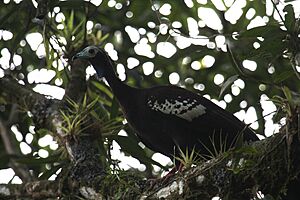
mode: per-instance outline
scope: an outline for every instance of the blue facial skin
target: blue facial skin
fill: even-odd
[[[85,55],[83,51],[80,52],[76,54],[76,55],[72,57],[72,61],[73,61],[78,58],[82,59],[86,59],[90,58],[86,55]]]
[[[74,61],[76,59],[89,59],[90,57],[86,55],[84,51],[77,53],[74,57],[73,55],[72,61]],[[97,78],[100,79],[104,77],[104,72],[103,68],[99,67],[94,67],[94,68],[96,72]]]

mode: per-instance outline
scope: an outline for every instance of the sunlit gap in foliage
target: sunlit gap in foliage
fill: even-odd
[[[11,127],[11,131],[13,132],[15,137],[18,142],[20,142],[19,146],[22,154],[24,155],[33,154],[35,157],[36,155],[42,158],[46,158],[49,156],[49,152],[44,148],[49,148],[52,150],[56,150],[58,149],[58,145],[51,135],[47,134],[43,137],[39,138],[39,140],[37,141],[40,148],[36,151],[32,153],[33,149],[29,146],[33,143],[34,135],[36,134],[34,130],[36,128],[33,126],[29,126],[29,129],[27,134],[23,136],[23,134],[21,133],[16,125],[12,125]],[[1,175],[0,183],[6,183],[10,180],[12,179],[12,183],[17,184],[18,184],[22,183],[21,179],[17,176],[15,174],[13,170],[11,169],[3,169],[0,174],[4,173],[6,175]],[[57,175],[60,173],[58,172],[55,174]],[[54,176],[53,175],[52,180],[54,180]]]
[[[198,19],[188,17],[187,20],[189,35],[184,35],[177,31],[183,25],[178,21],[174,21],[170,25],[162,21],[159,25],[152,21],[144,23],[150,28],[147,31],[143,28],[126,25],[125,30],[131,40],[135,45],[134,50],[137,55],[141,55],[151,59],[157,56],[161,56],[167,59],[172,57],[180,49],[185,49],[193,44],[198,45],[205,46],[211,49],[218,48],[226,53],[225,38],[222,34],[216,36],[214,40],[205,36],[201,36],[199,29],[206,26],[218,31],[224,29],[215,11],[209,8],[205,8],[199,7],[197,11]],[[38,92],[47,91],[46,95],[50,95],[55,98],[61,99],[64,94],[64,90],[56,86],[63,84],[59,79],[55,81],[55,86],[51,86],[47,84],[53,75],[53,70],[39,69],[33,70],[33,66],[27,66],[29,83],[38,83],[34,90]],[[212,2],[218,10],[225,11],[225,19],[235,25],[240,18],[246,5],[246,0],[235,1],[233,0],[223,1],[213,0]],[[154,63],[150,62],[141,63],[138,59],[132,57],[127,59],[127,66],[125,63],[117,65],[117,70],[121,79],[126,80],[125,69],[125,64],[128,69],[133,69],[141,64],[144,75],[154,74],[155,78],[161,78],[165,72],[159,69],[155,69]],[[268,96],[263,94],[260,101],[263,111],[263,115],[267,115],[264,119],[266,137],[278,132],[280,125],[273,122],[272,117],[275,113],[271,115],[267,114],[276,110],[276,106],[270,101]],[[45,47],[43,43],[43,36],[39,33],[30,33],[20,42],[20,46],[24,47],[27,43],[39,58],[45,57]],[[178,72],[173,71],[167,74],[170,84],[184,85],[189,83],[193,85],[193,88],[204,94],[204,97],[211,99],[209,94],[205,94],[206,85],[191,78],[182,78]],[[251,20],[246,29],[264,25],[269,21],[269,16],[273,14],[273,5],[271,0],[266,0],[266,12],[267,16],[255,16],[255,9],[250,9],[246,14],[246,18]],[[223,99],[218,100],[212,99],[213,102],[224,108],[232,101],[235,96],[239,96],[247,84],[239,78],[232,85],[225,95]],[[0,65],[5,69],[13,69],[22,63],[22,56],[17,53],[13,55],[5,48],[1,49]],[[255,122],[257,118],[256,112],[254,108],[249,106],[249,102],[243,99],[239,102],[241,110],[234,114],[241,120],[250,123]],[[206,68],[214,67],[215,59],[212,55],[205,55],[202,59],[196,60],[186,59],[186,64],[196,71]],[[20,147],[23,154],[27,154],[33,152],[29,145],[32,140],[32,133],[27,133],[24,141],[22,135],[16,126],[11,126],[12,130],[16,138],[20,143]],[[155,4],[153,10],[157,10],[160,14],[166,17],[172,13],[172,6],[166,2],[161,5]],[[65,28],[62,22],[66,19],[59,7],[55,7],[51,16],[57,13],[55,21],[60,23],[57,28],[61,30]],[[155,43],[159,34],[165,35],[169,34],[176,41],[174,45],[169,40],[157,43],[156,50],[151,48],[150,44]],[[111,43],[106,43],[105,48],[114,61],[118,61],[118,53]],[[57,144],[52,148],[51,147],[53,140],[52,136],[46,135],[38,141],[40,146],[49,145],[51,149],[55,149]],[[13,33],[7,30],[0,30],[0,40],[8,41],[14,38]],[[250,60],[243,60],[243,67],[251,71],[255,71],[257,67],[257,63]],[[220,73],[214,75],[213,84],[220,85],[224,82],[227,77]],[[65,44],[65,38],[50,38],[50,42],[54,48],[61,51],[60,47],[57,43],[58,40]],[[165,165],[170,161],[160,154],[155,153],[152,158],[157,161]],[[110,7],[118,10],[122,8],[122,4],[114,0],[104,1]],[[89,20],[86,25],[88,34],[95,28],[101,28],[101,24],[96,24]],[[51,65],[59,71],[64,69],[64,64],[62,59],[57,63]],[[121,151],[117,144],[113,144],[116,150],[115,155],[120,161],[124,158],[117,153]],[[196,4],[191,0],[183,0],[188,8],[193,8]],[[136,160],[130,158],[124,168],[125,169],[134,164],[138,164]],[[99,7],[103,0],[86,0]],[[96,72],[90,67],[87,70],[87,78]],[[14,174],[13,170],[8,169],[1,172],[11,175],[11,179]],[[127,11],[126,16],[128,19],[135,17],[131,11]],[[268,73],[272,75],[275,71],[274,66],[269,66]],[[295,14],[299,16],[300,6],[294,6]],[[207,0],[197,0],[200,6],[207,4]],[[282,16],[284,4],[277,4]],[[259,90],[264,91],[267,87],[263,84],[259,84]],[[121,43],[123,36],[116,32],[119,42]],[[4,77],[4,71],[0,68],[0,78]],[[260,44],[257,42],[253,44],[254,48],[259,48]],[[275,19],[280,20],[278,13],[274,12]],[[9,58],[13,56],[13,63],[9,65]],[[15,177],[12,182],[17,183],[20,179]],[[4,4],[8,4],[11,0],[4,0]],[[154,166],[154,171],[159,172],[158,167]],[[46,155],[41,150],[40,157]],[[254,123],[253,128],[257,128],[257,123]],[[20,4],[21,0],[15,0],[15,2]],[[214,200],[220,199],[215,196]],[[226,6],[231,8],[226,10]],[[5,180],[1,176],[1,181]],[[31,1],[36,4],[35,0]]]
[[[130,156],[126,156],[124,152],[120,150],[122,149],[121,148],[117,142],[113,141],[112,145],[111,154],[111,158],[114,160],[118,160],[122,162],[118,163],[118,167],[123,170],[127,170],[131,168],[134,168],[139,170],[140,171],[145,171],[146,167],[143,163],[142,165],[139,160]]]

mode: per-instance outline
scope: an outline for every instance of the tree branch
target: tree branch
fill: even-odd
[[[183,174],[179,174],[171,181],[167,185],[159,186],[144,193],[143,195],[149,198],[160,199],[160,198],[171,199],[177,198],[190,199],[210,199],[215,196],[227,199],[252,199],[257,196],[257,192],[260,191],[265,195],[270,195],[277,199],[279,195],[285,191],[286,185],[296,177],[299,173],[299,163],[294,163],[293,168],[287,164],[294,161],[297,155],[295,152],[300,153],[299,144],[299,140],[294,137],[293,152],[289,161],[287,156],[292,152],[287,152],[287,145],[286,136],[279,133],[275,136],[251,145],[258,151],[256,153],[242,152],[234,152],[227,156],[222,156],[184,172]]]
[[[287,184],[295,179],[300,171],[300,160],[298,155],[300,154],[300,144],[298,128],[298,116],[294,116],[289,122],[287,126],[281,129],[280,133],[266,139],[223,154],[209,161],[188,169],[174,176],[167,182],[159,181],[152,187],[147,186],[143,180],[136,177],[133,179],[136,192],[127,193],[123,191],[121,198],[128,199],[195,199],[210,199],[215,196],[227,199],[252,199],[257,196],[259,191],[265,195],[270,195],[275,199],[285,191]],[[93,199],[97,196],[112,198],[116,197],[121,186],[124,181],[120,175],[113,181],[104,181],[105,176],[114,176],[101,173],[96,176],[87,176],[91,166],[86,159],[76,158],[79,163],[86,163],[84,167],[73,173],[85,178],[95,185],[91,186],[86,181],[80,182],[80,186],[73,192],[81,195],[88,199]],[[88,149],[85,147],[79,146],[74,152]],[[59,194],[58,189],[51,194]],[[127,179],[130,179],[129,172],[127,172]],[[97,152],[91,152],[90,156],[92,156]],[[104,191],[98,188],[106,188]],[[86,145],[91,146],[89,141]],[[6,197],[14,195],[11,193]],[[41,187],[40,191],[45,191]]]
[[[59,196],[58,184],[56,182],[52,181],[35,181],[37,182],[33,182],[21,184],[9,184],[11,185],[4,184],[0,184],[0,198],[7,199],[19,199],[21,196],[22,200],[23,198],[38,199],[54,198],[58,196]]]
[[[0,134],[3,141],[4,147],[6,151],[6,152],[9,156],[18,155],[19,155],[19,151],[16,149],[14,144],[12,143],[13,139],[11,138],[12,132],[9,132],[0,117]],[[27,182],[32,181],[33,179],[33,178],[29,172],[29,169],[24,165],[17,162],[12,158],[10,160],[10,164],[16,174],[20,177],[22,181]]]
[[[60,137],[61,141],[65,146],[72,162],[72,165],[69,170],[70,179],[74,182],[82,182],[88,184],[88,185],[95,184],[95,180],[102,180],[104,169],[99,159],[100,152],[99,145],[94,143],[100,140],[94,139],[100,135],[95,134],[95,127],[88,128],[83,136],[72,135],[73,133],[68,133],[61,129],[64,123],[60,110],[67,110],[68,106],[67,98],[71,99],[76,102],[82,99],[86,91],[85,68],[87,64],[86,62],[77,61],[72,64],[71,73],[71,78],[64,97],[63,101],[54,100],[45,98],[44,96],[33,91],[18,83],[14,79],[4,78],[0,79],[0,87],[2,90],[6,101],[16,103],[26,111],[31,111],[37,129],[41,127],[49,130]]]
[[[64,99],[69,98],[76,102],[77,102],[82,99],[86,91],[86,68],[88,65],[88,63],[86,61],[78,59],[77,59],[72,62],[72,66],[70,76],[70,81],[66,89]]]

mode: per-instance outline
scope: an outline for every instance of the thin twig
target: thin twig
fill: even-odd
[[[17,147],[12,143],[13,139],[12,140],[10,132],[7,131],[7,128],[4,122],[0,119],[0,134],[3,141],[4,147],[6,151],[6,153],[10,156],[19,154],[18,150],[14,147]],[[33,179],[29,171],[25,165],[18,163],[13,159],[10,159],[10,164],[15,173],[25,182],[32,181]]]
[[[153,0],[149,0],[152,6],[155,13],[157,19],[159,23],[159,25],[164,24],[166,24],[169,30],[171,30],[175,33],[183,37],[185,37],[191,39],[204,39],[202,40],[212,39],[219,35],[228,36],[232,36],[232,34],[213,34],[209,36],[200,36],[202,35],[196,36],[192,36],[181,32],[177,29],[175,29],[171,27],[171,23],[167,23],[162,21],[161,18],[162,18],[160,12],[159,14],[159,10],[154,6]],[[160,36],[160,29],[159,31],[156,35],[156,38],[159,34]],[[176,37],[170,33],[169,32],[169,36],[171,36]],[[237,33],[236,35],[238,35]]]
[[[284,20],[277,7],[274,1],[275,0],[271,0],[272,3],[280,18],[282,23],[284,23]]]

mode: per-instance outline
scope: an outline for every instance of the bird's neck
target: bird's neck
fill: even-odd
[[[132,87],[129,86],[123,82],[117,77],[116,73],[112,70],[112,71],[105,75],[105,78],[109,84],[114,94],[120,102],[120,103],[124,102],[124,99],[128,99],[128,96],[132,94],[136,89]]]
[[[113,67],[113,63],[107,55],[101,58],[96,58],[91,62],[94,67],[95,68],[97,73],[100,77],[104,76],[112,90],[117,99],[123,108],[128,108],[133,106],[134,104],[135,96],[138,89],[131,87],[127,85],[119,79]]]
[[[134,106],[135,103],[134,103],[136,92],[139,89],[129,86],[120,80],[113,68],[112,66],[109,67],[107,67],[105,71],[104,76],[112,90],[113,93],[116,97],[119,102],[123,108],[129,108],[133,106]]]

